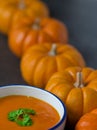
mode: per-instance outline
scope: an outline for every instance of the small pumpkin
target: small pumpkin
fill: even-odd
[[[58,42],[67,43],[68,41],[68,33],[67,28],[64,24],[64,23],[60,21],[53,18],[33,19],[30,18],[32,17],[23,16],[21,20],[18,20],[17,24],[11,28],[9,35],[9,47],[10,49],[16,56],[21,57],[22,55],[28,48],[29,47],[35,44],[44,44],[44,42]]]
[[[94,109],[88,113],[87,113],[80,118],[75,127],[75,130],[97,130],[97,108]]]
[[[58,43],[54,44],[48,43],[44,43],[46,44],[41,44],[32,46],[25,52],[21,59],[20,66],[20,68],[21,74],[24,80],[29,84],[37,87],[44,88],[46,85],[49,79],[52,75],[53,74],[58,71],[62,71],[63,70],[69,66],[74,66],[78,65],[82,67],[86,66],[85,65],[85,62],[82,56],[77,49],[72,46],[68,44],[60,44]]]
[[[0,1],[0,31],[5,34],[8,34],[9,31],[12,23],[12,21],[15,15],[18,15],[20,13],[26,14],[30,16],[31,17],[48,17],[49,15],[49,10],[46,4],[41,1],[37,0],[4,0]],[[20,18],[19,15],[18,18]]]
[[[97,70],[93,70],[95,69],[89,67],[85,67],[81,68],[82,67],[76,67],[72,66],[65,69],[64,71],[60,72],[56,72],[56,73],[52,75],[47,84],[45,88],[47,90],[53,93],[59,97],[66,105],[67,111],[68,120],[68,124],[71,126],[74,126],[83,114],[87,113],[88,112],[97,107],[97,101],[96,103],[97,97]]]

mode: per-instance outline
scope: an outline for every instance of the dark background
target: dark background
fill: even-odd
[[[70,44],[74,45],[81,53],[83,56],[86,62],[87,66],[97,69],[97,0],[43,0],[48,6],[50,10],[51,14],[51,16],[56,18],[64,22],[66,25],[69,31],[69,40]],[[7,38],[5,35],[1,34],[0,35],[0,86],[4,85],[15,84],[27,84],[23,80],[20,73],[19,64],[20,60],[15,56],[11,53],[8,47]]]
[[[60,20],[61,20],[67,25],[69,32],[70,43],[73,45],[81,52],[85,59],[87,64],[87,66],[93,67],[93,68],[97,69],[97,0],[44,0],[48,5],[51,11],[51,16],[59,19]]]
[[[69,42],[73,45],[80,51],[84,58],[88,67],[93,67],[91,68],[97,69],[97,0],[44,0],[48,5],[51,11],[51,16],[57,18],[65,23],[68,28],[69,32]],[[73,128],[67,127],[67,129],[65,130],[74,130]]]

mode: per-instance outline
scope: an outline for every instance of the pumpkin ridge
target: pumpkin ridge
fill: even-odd
[[[72,64],[70,60],[66,58],[64,57],[66,56],[59,54],[61,55],[56,55],[55,59],[56,57],[56,59],[58,71],[62,71],[68,67],[73,66],[75,65],[73,64]],[[64,61],[64,62],[63,63],[63,61]],[[60,67],[60,65],[61,65],[61,66]]]
[[[54,79],[50,79],[48,83],[47,84],[46,88],[44,89],[51,91],[52,91],[52,89],[56,86],[58,85],[56,84],[60,84],[55,82],[52,83],[52,81],[56,80]],[[48,89],[49,84],[51,84],[49,88]]]
[[[39,42],[39,29],[37,32],[36,43],[35,44]],[[33,31],[34,33],[34,30]],[[32,43],[33,43],[33,42],[32,41]]]
[[[83,88],[81,88],[82,98],[82,114],[81,115],[85,114],[84,113],[84,93]]]
[[[96,88],[97,84],[97,79],[93,79],[95,80],[90,81],[87,86],[88,87],[94,89],[96,92],[97,90],[97,86]]]
[[[74,86],[69,92],[66,98],[66,101],[64,102],[67,102],[68,97],[72,90],[76,88]]]
[[[25,31],[23,30],[23,33],[21,29],[18,30],[18,33],[16,33],[16,35],[15,34],[13,34],[13,32],[11,31],[9,32],[10,35],[13,35],[13,39],[10,38],[10,37],[8,37],[8,45],[10,49],[14,54],[17,55],[19,58],[22,53],[22,45],[26,34],[28,31],[26,28]],[[13,42],[14,40],[13,39],[14,39],[14,37],[18,37],[19,38],[19,41],[18,42],[17,41],[15,41],[13,46]],[[20,36],[19,34],[22,34],[21,40],[19,37]],[[17,28],[16,31],[17,31]],[[14,32],[15,33],[15,32]],[[18,44],[17,43],[18,43]]]
[[[43,33],[46,34],[46,32],[45,32],[41,29],[42,30],[38,30],[37,41],[37,43],[42,44],[43,41],[44,43],[46,40],[44,38],[44,41],[43,39],[41,43],[41,39],[40,41],[41,37],[41,35],[39,35]],[[48,37],[50,36],[48,35],[47,35]]]
[[[55,43],[54,39],[53,41],[53,36],[48,34],[44,29],[43,27],[42,31],[49,37],[51,41],[49,42],[54,42]]]
[[[45,78],[45,85],[47,83],[50,78],[57,70],[57,66],[56,61],[54,57],[53,56],[51,60],[51,57],[47,56],[48,61],[47,59],[48,62],[47,67],[45,68],[47,68],[45,72],[45,75],[47,75]]]
[[[21,50],[21,54],[23,54],[24,50],[24,44],[23,44],[26,38],[28,33],[30,30],[29,30],[25,32],[25,34],[24,38],[23,38],[21,43],[22,43],[21,47],[22,45]]]
[[[55,84],[50,91],[55,94],[56,94],[57,91],[57,96],[63,101],[64,101],[65,104],[66,102],[66,100],[69,93],[73,88],[73,86],[71,85],[67,86],[67,84],[65,87],[64,84],[65,83],[69,84],[68,83],[67,81],[63,81],[63,82],[59,83],[61,82],[57,83],[56,82],[56,86]],[[62,86],[64,86],[64,88],[66,87],[66,90],[68,86],[68,88],[67,96],[65,92],[65,99],[64,97],[63,99],[64,95],[62,95],[62,93],[60,91],[61,85]],[[58,92],[60,92],[61,93],[59,96]],[[63,88],[63,87],[62,87],[62,88]],[[59,90],[59,91],[58,91],[58,90]]]
[[[40,56],[39,58],[38,56],[38,60],[35,60],[35,62],[33,66],[35,66],[31,69],[30,67],[30,72],[27,73],[31,73],[29,74],[33,76],[28,76],[30,77],[29,81],[28,79],[27,80],[25,76],[23,76],[23,73],[21,73],[22,75],[27,82],[32,85],[34,84],[32,84],[33,82],[33,78],[35,70],[35,68],[41,58],[42,57],[44,56]],[[21,69],[21,72],[23,71],[22,62],[24,62],[25,59],[26,61],[27,56],[26,54],[26,58],[24,57],[21,61],[20,65]],[[28,67],[27,65],[26,69]],[[34,71],[33,69],[34,67]],[[27,79],[28,77],[27,75]],[[30,62],[30,64],[31,64],[31,63]]]
[[[44,57],[45,56],[41,56],[41,58],[40,56],[38,60],[36,60],[36,64],[34,68],[33,78],[35,76],[35,72],[39,63],[40,61],[41,63],[41,61]],[[34,81],[34,79],[32,78],[33,83]]]
[[[43,18],[42,22],[40,19],[40,26],[41,26],[43,31],[45,32],[45,28],[48,27],[49,23],[47,20],[50,20],[47,18]],[[52,20],[51,18],[50,22]],[[47,22],[44,22],[45,21]]]
[[[75,51],[73,53],[73,50],[71,50],[66,53],[65,52],[65,57],[66,57],[72,61],[74,63],[72,64],[80,65],[82,67],[86,66],[85,65],[85,61],[83,60],[83,56],[74,48]],[[76,55],[78,55],[80,58],[80,60],[76,59]],[[75,60],[74,58],[75,56]]]
[[[10,17],[9,26],[8,28],[11,28],[12,23],[15,11],[16,13],[17,11],[17,9],[16,7],[16,10],[12,11],[14,12],[10,12],[12,13]]]
[[[68,31],[66,25],[60,21],[58,20],[56,21],[56,19],[54,19],[53,18],[49,20],[49,22],[48,22],[49,24],[46,25],[46,27],[43,29],[50,37],[53,37],[52,39],[55,39],[53,40],[54,42],[59,42],[59,41],[66,44],[68,43]],[[56,38],[57,36],[56,37],[53,37],[53,35],[52,34],[56,35],[54,34],[55,32],[52,32],[53,25],[57,25],[58,27],[57,27],[57,31],[56,32],[59,33],[58,35],[61,34],[59,33],[59,26],[63,32],[65,32],[64,38],[65,37],[65,40],[64,40],[63,39],[61,40],[61,39],[57,39],[57,41],[56,41]],[[49,26],[52,26],[52,28],[49,28],[50,29],[50,31],[48,29]],[[65,28],[63,29],[63,28]],[[55,26],[54,27],[55,27]],[[64,34],[64,33],[63,33]],[[62,36],[63,37],[63,36]],[[60,37],[59,38],[60,38]]]
[[[37,47],[37,45],[34,45],[32,46],[26,51],[30,53],[31,52],[30,56],[31,55],[33,54],[34,56],[37,51],[37,54],[44,56],[46,56],[46,54],[48,50],[48,48],[47,48],[45,43],[43,47],[40,43]],[[42,46],[42,47],[41,48],[41,46]]]
[[[23,48],[22,46],[23,53],[26,53],[24,52],[30,48],[28,47],[31,47],[36,44],[33,42],[32,43],[32,39],[33,31],[29,29],[29,30],[25,36],[23,43]],[[37,34],[35,35],[37,36]],[[35,38],[37,39],[37,37]]]
[[[97,91],[96,91],[93,89],[88,87],[84,87],[82,88],[83,90],[83,98],[84,99],[83,102],[84,100],[83,105],[84,110],[83,108],[83,114],[85,114],[87,112],[91,111],[92,109],[96,108],[97,104],[97,102],[95,102],[95,97],[97,97]],[[92,105],[90,104],[88,103],[92,103]],[[87,104],[87,106],[84,105]],[[90,94],[91,94],[91,95],[90,96]],[[91,98],[90,99],[90,97],[91,97]]]
[[[87,86],[87,88],[89,88],[94,91],[97,91],[97,89],[90,87]]]
[[[75,50],[75,49],[72,45],[68,44],[69,45],[65,45],[65,47],[63,48],[67,54],[67,51],[69,53],[73,50],[71,49]],[[66,48],[66,49],[65,50],[65,48]]]
[[[96,79],[97,77],[95,76],[96,74],[94,73],[97,73],[97,70],[93,71],[88,75],[88,76],[86,80],[86,82],[91,82],[91,81]]]
[[[9,14],[11,14],[8,22],[10,24],[8,25],[10,29],[11,25],[12,21],[11,21],[13,18],[14,14],[17,9],[17,7],[15,11],[13,8],[13,11]],[[4,8],[7,8],[8,5],[9,7],[12,2],[10,0],[10,3],[1,3],[1,6],[2,4]],[[3,32],[6,33],[7,33],[8,29],[5,31]],[[0,0],[0,2],[1,2],[1,1]],[[2,11],[2,8],[1,9]],[[3,10],[4,10],[4,9],[3,8]]]
[[[82,115],[82,111],[83,105],[82,107],[83,101],[83,99],[82,88],[75,88],[75,87],[71,89],[68,94],[66,98],[66,103],[65,101],[66,105],[66,106],[68,114],[68,120],[69,120],[71,125],[74,126]],[[76,116],[75,118],[73,117]],[[75,97],[74,95],[75,93]],[[80,97],[79,95],[80,93]],[[79,99],[81,100],[78,100]]]
[[[37,79],[38,78],[37,76],[38,76],[37,73],[38,72],[42,60],[44,64],[44,61],[47,61],[48,60],[48,56],[43,56],[43,57],[42,56],[40,60],[37,62],[37,65],[35,66],[35,69],[34,69],[34,76],[33,77],[34,77],[34,84],[37,84],[36,86],[39,86],[39,87],[43,88],[44,85],[45,85],[45,70],[44,69],[41,70],[42,73],[42,76],[41,76],[42,80],[40,80],[41,81],[41,84],[39,84],[39,82],[36,82],[39,81],[38,79]],[[42,77],[43,76],[43,78]],[[40,75],[40,74],[39,74]],[[37,78],[36,77],[37,77]],[[40,78],[39,78],[40,79]],[[37,79],[37,80],[36,79]],[[38,84],[37,84],[38,83]],[[38,84],[39,84],[39,85]]]
[[[82,67],[82,72],[84,76],[84,81],[86,85],[87,83],[87,79],[89,76],[94,70],[94,69],[86,67],[84,67],[83,69]]]

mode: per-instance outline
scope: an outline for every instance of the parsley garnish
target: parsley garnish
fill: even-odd
[[[31,118],[30,115],[35,115],[36,113],[34,110],[30,109],[20,108],[20,109],[12,111],[8,113],[8,118],[9,120],[17,123],[18,125],[23,126],[30,126],[34,123],[33,122]]]

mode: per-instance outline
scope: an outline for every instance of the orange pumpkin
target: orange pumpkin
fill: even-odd
[[[54,44],[47,43],[43,44],[35,45],[29,48],[24,54],[21,59],[20,68],[22,76],[27,83],[31,85],[38,86],[36,87],[44,88],[47,83],[49,79],[52,75],[53,74],[58,71],[62,71],[63,70],[69,66],[74,66],[78,65],[82,67],[86,66],[85,65],[85,62],[82,56],[78,51],[77,49],[76,49],[72,46],[68,44]]]
[[[97,108],[91,111],[92,112],[87,113],[81,117],[79,121],[77,123],[75,127],[75,130],[97,130]]]
[[[45,88],[47,90],[53,93],[59,97],[66,105],[67,110],[68,114],[68,123],[72,126],[74,126],[81,116],[86,113],[97,107],[97,101],[96,103],[97,97],[97,70],[95,70],[89,67],[79,68],[81,67],[69,67],[65,69],[66,70],[62,72],[58,72],[52,75],[47,84]]]
[[[49,16],[49,12],[48,8],[42,1],[34,0],[2,0],[2,1],[0,0],[0,31],[5,34],[8,34],[9,31],[12,23],[12,20],[17,13],[18,16],[17,12],[20,13],[18,12],[29,15],[31,17],[47,17]],[[18,17],[20,18],[19,15]]]
[[[28,47],[32,46],[34,44],[44,44],[44,42],[58,42],[67,43],[68,41],[68,32],[66,26],[60,21],[52,18],[36,19],[31,19],[31,17],[23,16],[21,20],[18,20],[18,22],[15,27],[14,25],[10,31],[9,38],[9,47],[10,49],[16,56],[21,57],[24,52],[28,49]]]

